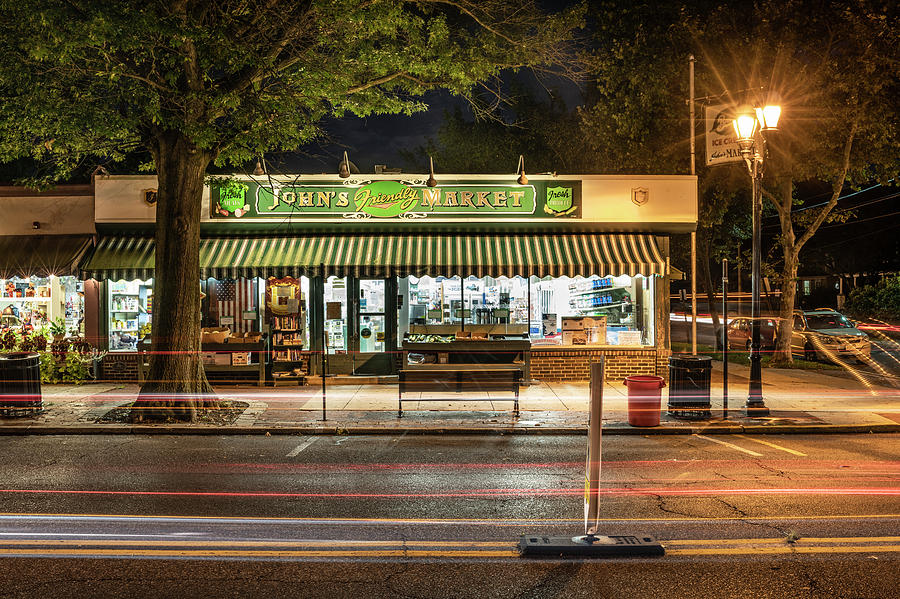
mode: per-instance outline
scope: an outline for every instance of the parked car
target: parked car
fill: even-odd
[[[791,348],[792,353],[811,361],[817,360],[832,361],[835,356],[852,359],[862,362],[871,355],[871,344],[867,334],[857,329],[856,323],[833,309],[817,309],[809,311],[795,311],[793,317]]]
[[[727,329],[727,333],[728,345],[730,349],[743,350],[749,350],[751,342],[751,327],[752,319],[749,317],[735,317],[730,320]],[[775,344],[776,326],[776,320],[771,318],[763,318],[760,322],[761,326],[760,328],[761,350],[766,351],[774,349]]]

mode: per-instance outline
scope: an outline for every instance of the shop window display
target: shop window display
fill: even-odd
[[[139,280],[110,282],[108,286],[108,307],[109,319],[108,323],[110,351],[136,351],[138,340],[149,335],[152,317],[153,303],[153,285],[152,280],[143,281]]]
[[[259,332],[260,314],[259,307],[262,303],[265,293],[265,281],[257,278],[238,278],[236,279],[209,279],[207,288],[211,290],[209,304],[210,315],[209,322],[221,328],[227,328],[233,335],[244,335],[250,333]]]
[[[347,279],[332,276],[325,279],[324,290],[326,343],[328,353],[346,353],[348,348],[347,343]]]
[[[49,326],[51,322],[63,321],[66,332],[72,334],[83,334],[83,283],[71,276],[61,277],[36,277],[0,279],[0,314],[3,318],[1,327],[22,327],[30,329],[38,329]]]
[[[467,306],[467,312],[463,313],[463,294],[460,277],[433,277],[426,276],[419,278],[410,276],[408,280],[409,292],[409,324],[461,324],[464,316],[467,321],[471,321],[471,310]],[[467,285],[473,286],[475,281],[467,281]],[[471,294],[472,290],[467,291]]]
[[[308,278],[303,281],[290,277],[278,278],[269,278],[266,282],[265,310],[271,336],[272,360],[272,378],[278,381],[301,380],[308,374],[308,359],[303,350],[308,340],[308,314],[306,301],[308,288]]]
[[[580,318],[589,318],[589,325],[605,329],[598,338],[575,336],[586,344],[635,346],[652,345],[654,341],[654,309],[653,296],[655,281],[653,277],[623,275],[619,276],[595,276],[589,277],[532,279],[532,338],[536,341],[553,342],[567,344],[564,332],[576,328],[567,326],[565,321],[575,322]]]
[[[655,277],[623,276],[563,277],[541,279],[533,275],[530,279],[522,277],[468,277],[461,281],[459,277],[410,277],[399,286],[408,288],[408,325],[461,325],[464,317],[467,325],[512,325],[526,327],[534,343],[643,346],[654,344],[654,295]],[[589,328],[584,335],[563,335],[564,328],[572,330],[575,324]],[[401,316],[401,335],[406,323]]]

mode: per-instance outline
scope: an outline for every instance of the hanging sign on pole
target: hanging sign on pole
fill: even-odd
[[[705,106],[706,165],[710,166],[738,162],[743,160],[732,123],[734,116],[734,107],[730,104]]]

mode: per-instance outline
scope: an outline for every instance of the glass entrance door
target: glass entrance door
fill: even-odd
[[[354,374],[391,374],[394,370],[392,358],[396,350],[396,279],[357,279],[354,291],[356,314],[353,340],[356,354]]]
[[[385,290],[386,284],[385,280],[362,279],[360,283],[359,316],[359,323],[360,353],[367,353],[383,352],[385,348]]]

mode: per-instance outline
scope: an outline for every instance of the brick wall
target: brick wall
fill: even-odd
[[[138,357],[136,353],[109,353],[102,359],[100,376],[102,380],[111,381],[138,382]]]
[[[533,379],[545,381],[587,381],[590,377],[590,364],[601,356],[605,356],[605,376],[607,380],[622,381],[626,376],[637,375],[656,375],[668,378],[668,355],[659,355],[667,352],[655,348],[639,349],[589,348],[581,349],[569,348],[552,349],[532,348],[531,357],[531,374]]]

